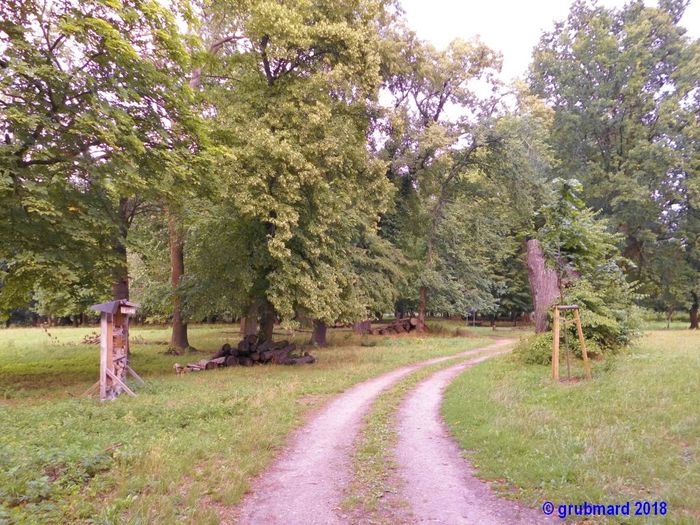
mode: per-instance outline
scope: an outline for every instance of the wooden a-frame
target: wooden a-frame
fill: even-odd
[[[591,380],[592,376],[591,369],[581,323],[581,320],[578,305],[554,305],[553,330],[552,372],[552,377],[555,381],[559,382],[559,371],[560,321],[562,318],[559,311],[573,311],[575,324],[576,324],[578,337],[581,347],[586,379]]]

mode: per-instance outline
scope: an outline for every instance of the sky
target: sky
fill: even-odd
[[[422,38],[431,42],[438,48],[442,48],[455,38],[470,39],[477,35],[491,48],[503,53],[503,65],[502,78],[507,81],[517,76],[523,76],[528,66],[533,48],[537,43],[542,32],[552,30],[555,21],[566,19],[572,0],[401,0],[410,27]],[[681,23],[687,30],[691,38],[700,38],[700,0],[691,0]],[[622,7],[626,0],[599,0],[599,4],[608,7]],[[646,5],[657,5],[652,1],[646,0]]]

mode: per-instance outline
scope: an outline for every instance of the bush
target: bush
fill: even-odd
[[[633,304],[634,292],[634,286],[627,283],[622,276],[614,270],[609,272],[601,272],[594,283],[581,279],[571,288],[567,292],[567,302],[579,305],[583,330],[587,343],[594,343],[606,351],[616,351],[628,345],[639,335],[642,322],[640,310]]]
[[[534,364],[547,365],[551,364],[552,349],[553,343],[553,336],[552,332],[545,332],[520,341],[513,351],[513,355],[520,361],[526,364]],[[573,355],[578,358],[582,359],[582,351],[576,333],[575,326],[572,325],[567,327],[568,331],[568,342]],[[603,352],[599,345],[593,340],[586,339],[586,346],[589,358],[595,358],[601,356]],[[564,334],[562,333],[560,348],[560,355],[563,356],[566,350],[564,342]]]

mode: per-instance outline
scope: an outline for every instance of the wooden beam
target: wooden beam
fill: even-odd
[[[145,385],[145,381],[128,365],[126,365],[127,369],[127,370],[141,385]]]
[[[100,372],[99,383],[100,399],[105,401],[106,397],[107,378],[108,360],[108,325],[107,314],[103,312],[101,315],[100,326],[101,324],[100,347]]]
[[[126,392],[135,397],[136,397],[136,394],[120,379],[110,370],[108,369],[107,373],[111,378],[111,379],[123,388]]]
[[[590,363],[588,357],[587,350],[583,333],[581,320],[578,308],[574,312],[574,318],[576,323],[578,336],[582,352],[583,359],[586,378],[591,381],[592,375]]]
[[[83,393],[82,396],[85,397],[91,396],[95,391],[97,391],[100,386],[101,382],[99,380],[96,382]]]
[[[559,382],[559,348],[560,326],[560,321],[559,308],[555,306],[554,309],[553,332],[553,341],[552,364],[552,377],[555,381]]]

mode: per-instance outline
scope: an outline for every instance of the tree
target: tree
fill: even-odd
[[[393,101],[384,123],[385,140],[379,154],[390,163],[387,176],[397,189],[393,212],[382,220],[383,234],[401,248],[405,255],[414,265],[412,282],[417,285],[419,329],[423,329],[429,304],[429,294],[439,291],[452,296],[450,303],[467,291],[456,275],[450,275],[440,263],[436,244],[446,217],[451,214],[467,215],[456,197],[459,182],[467,183],[468,171],[475,175],[480,150],[488,145],[490,137],[479,128],[480,119],[488,118],[494,110],[494,100],[480,100],[473,90],[473,83],[478,80],[494,83],[493,75],[499,67],[499,57],[479,41],[469,42],[453,41],[444,52],[416,39],[414,34],[400,29],[393,37],[396,44],[387,51],[384,68],[385,83],[392,95]],[[465,247],[450,251],[455,256]]]
[[[621,9],[609,9],[583,1],[574,2],[567,21],[559,22],[552,32],[544,34],[534,53],[529,82],[535,93],[545,98],[555,111],[552,144],[559,160],[559,176],[578,178],[583,184],[586,203],[602,213],[622,236],[621,243],[625,257],[634,262],[625,269],[638,282],[652,304],[657,289],[654,262],[669,240],[680,239],[684,250],[690,247],[694,233],[679,226],[694,213],[690,189],[697,174],[698,85],[697,70],[700,55],[698,43],[689,40],[679,22],[687,4],[686,0],[664,0],[656,7],[645,7],[642,1],[631,2]]]
[[[238,315],[258,318],[261,339],[270,339],[275,318],[291,321],[298,315],[325,323],[364,317],[366,309],[360,294],[352,293],[357,277],[353,270],[354,239],[359,231],[372,235],[379,214],[386,208],[389,186],[383,176],[383,166],[367,152],[370,114],[377,96],[379,82],[376,44],[379,37],[377,23],[385,7],[382,2],[365,0],[347,3],[320,2],[312,6],[300,1],[284,4],[264,0],[245,6],[224,2],[216,3],[219,15],[215,35],[236,35],[200,71],[206,106],[210,113],[211,139],[218,152],[215,175],[222,204],[213,206],[200,222],[204,236],[191,250],[196,260],[190,267],[199,283],[216,283],[217,295],[238,296],[226,304]],[[223,270],[212,276],[211,268]],[[238,258],[235,265],[229,264],[232,257]]]
[[[31,0],[19,2],[11,0],[0,7],[0,37],[5,50],[0,63],[0,132],[4,140],[0,153],[0,190],[4,203],[0,217],[0,234],[4,238],[0,258],[11,261],[3,275],[2,295],[5,308],[18,301],[24,303],[36,287],[48,289],[68,282],[54,277],[63,274],[78,290],[94,284],[96,295],[102,295],[106,283],[111,281],[114,298],[128,296],[126,237],[133,218],[160,187],[157,183],[164,167],[178,164],[196,126],[188,111],[189,92],[180,75],[187,67],[188,56],[182,45],[173,15],[156,2],[135,0],[118,3]]]
[[[583,191],[582,185],[574,179],[567,180],[555,179],[551,200],[540,209],[538,219],[539,227],[535,235],[540,244],[548,266],[556,271],[559,295],[558,304],[578,304],[582,309],[582,321],[587,337],[596,341],[602,348],[616,348],[628,343],[634,334],[635,322],[632,307],[635,298],[634,287],[628,283],[622,270],[624,262],[617,247],[618,235],[610,232],[606,220],[600,220],[592,209],[586,207],[580,196]]]

